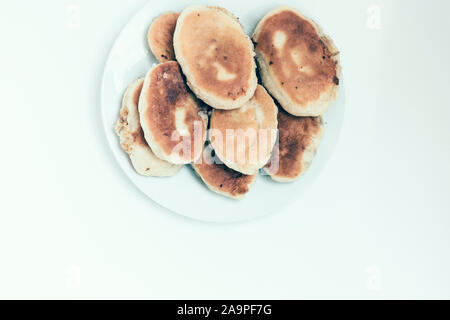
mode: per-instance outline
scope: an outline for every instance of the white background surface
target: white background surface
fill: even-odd
[[[315,1],[315,12],[320,12],[322,24],[341,50],[346,82],[346,111],[342,133],[335,152],[323,172],[303,198],[274,215],[247,223],[223,225],[196,222],[170,213],[153,203],[130,183],[113,158],[106,141],[100,118],[99,99],[100,80],[106,57],[116,36],[130,18],[145,4],[146,0],[46,1],[1,1],[0,6],[0,36],[2,40],[0,65],[2,154],[0,162],[0,298],[450,298],[450,59],[449,20],[450,1],[379,1],[375,0]],[[378,6],[381,18],[379,28],[373,18],[373,8],[368,11],[370,5]],[[72,16],[79,8],[81,16],[79,28]]]

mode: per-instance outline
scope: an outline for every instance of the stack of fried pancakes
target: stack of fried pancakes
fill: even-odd
[[[191,6],[179,13],[172,12],[161,15],[152,22],[147,34],[149,47],[160,63],[149,70],[145,76],[135,81],[125,92],[116,130],[123,148],[129,155],[133,166],[139,174],[157,177],[176,175],[184,164],[189,164],[211,191],[237,200],[248,193],[260,170],[278,182],[289,182],[297,179],[307,170],[315,155],[323,134],[323,122],[321,116],[336,100],[339,86],[340,68],[337,50],[332,42],[314,22],[291,8],[281,7],[270,12],[259,22],[251,39],[246,34],[238,19],[224,8],[209,6]],[[255,59],[257,61],[260,83],[257,76]]]

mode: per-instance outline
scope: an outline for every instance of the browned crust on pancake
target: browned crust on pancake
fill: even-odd
[[[290,8],[281,8],[269,14],[260,22],[253,37],[258,55],[264,59],[264,68],[269,70],[271,77],[275,78],[277,85],[292,102],[302,107],[320,100],[323,93],[339,85],[339,63],[334,46],[329,39],[322,35],[320,29],[310,20]],[[277,32],[282,32],[286,37],[282,50],[277,49],[274,38]],[[278,100],[273,88],[268,89]]]
[[[175,55],[173,45],[173,36],[175,29],[177,20],[180,14],[180,13],[170,12],[160,16],[154,20],[150,27],[148,31],[147,38],[149,46],[151,50],[157,59],[161,62],[165,62],[175,60]]]
[[[279,142],[274,148],[271,160],[265,167],[266,172],[270,175],[278,177],[286,181],[291,181],[297,178],[307,169],[303,158],[306,151],[314,143],[313,139],[321,134],[322,128],[322,122],[321,117],[296,117],[288,113],[280,108],[278,115],[279,137]],[[273,167],[279,170],[275,172],[268,170],[277,157],[279,162],[278,166]]]
[[[223,164],[214,163],[214,159],[211,155],[211,148],[205,148],[201,163],[196,162],[192,164],[195,171],[210,189],[215,192],[232,198],[240,198],[250,191],[250,186],[254,183],[257,175],[245,175],[229,168]]]
[[[141,94],[141,99],[139,107],[141,114],[141,123],[145,122],[146,126],[151,133],[151,141],[150,146],[154,149],[152,144],[157,144],[163,153],[169,157],[176,146],[184,145],[179,155],[186,163],[194,160],[200,156],[202,146],[206,135],[205,130],[206,125],[205,120],[200,114],[202,111],[197,101],[187,89],[181,74],[180,68],[177,62],[171,61],[157,65],[151,70],[149,76],[148,87],[145,87],[146,83],[144,83],[145,96]],[[173,133],[177,131],[176,120],[176,113],[177,109],[182,109],[185,113],[183,122],[189,133],[189,138],[185,137],[174,137]],[[200,141],[200,145],[196,146],[194,132],[194,124],[197,120],[202,126],[200,131],[201,137],[197,137]],[[182,151],[191,149],[190,155]],[[141,104],[147,106],[145,110],[142,110]],[[159,151],[153,150],[159,156]],[[194,150],[195,146],[200,149]],[[145,139],[149,141],[149,137]]]
[[[232,102],[250,96],[241,104],[232,108],[237,108],[248,100],[253,94],[256,81],[253,45],[238,22],[236,27],[235,17],[225,9],[217,7],[205,6],[197,9],[183,16],[182,23],[179,21],[177,25],[175,41],[179,41],[175,48],[177,58],[181,65],[191,88],[197,96],[215,108],[222,109],[233,109],[213,103],[209,98],[210,94],[219,99]],[[224,70],[225,74],[231,77],[219,80],[220,70]]]

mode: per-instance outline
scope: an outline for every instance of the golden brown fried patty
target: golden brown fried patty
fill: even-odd
[[[300,177],[309,167],[315,155],[322,138],[323,132],[323,125],[321,117],[296,117],[289,114],[280,108],[278,115],[279,137],[279,142],[274,147],[271,160],[264,169],[274,180],[281,182],[290,182]]]
[[[147,38],[148,43],[151,50],[155,56],[160,62],[164,62],[168,61],[175,60],[175,56],[173,46],[173,36],[178,18],[180,14],[178,13],[170,12],[160,16],[154,20],[150,27],[148,31]]]
[[[254,174],[267,163],[270,158],[273,147],[276,141],[277,133],[277,115],[278,109],[273,100],[263,87],[258,85],[254,96],[243,107],[233,110],[214,110],[211,117],[211,128],[210,135],[212,145],[218,157],[229,167],[244,174]]]
[[[231,169],[224,165],[217,162],[217,158],[213,157],[211,153],[213,149],[210,146],[205,148],[203,154],[202,161],[198,161],[192,164],[192,166],[196,172],[204,182],[210,190],[217,193],[231,198],[238,199],[242,198],[245,194],[249,192],[251,186],[256,181],[257,175],[245,175]]]
[[[145,80],[141,78],[131,84],[127,89],[124,95],[120,112],[120,116],[117,122],[115,130],[120,139],[121,146],[126,151],[129,156],[133,166],[138,173],[145,176],[172,176],[179,172],[182,166],[171,164],[156,157],[145,140],[139,119],[138,106],[139,97]]]
[[[217,109],[232,109],[239,108],[253,96],[257,82],[255,67],[253,45],[236,18],[229,12],[222,8],[207,6],[192,6],[185,9],[181,14],[178,20],[174,36],[174,47],[177,60],[180,64],[190,87],[195,94],[209,105]]]
[[[338,52],[330,39],[325,36],[317,25],[293,9],[282,7],[274,10],[265,16],[258,25],[253,36],[253,40],[256,44],[255,50],[263,83],[267,89],[278,101],[285,110],[296,116],[317,116],[323,114],[337,98],[340,72]]]
[[[177,62],[171,61],[154,66],[147,74],[145,80],[139,102],[139,111],[142,126],[146,140],[156,155],[162,159],[174,164],[184,164],[192,162],[200,157],[206,137],[206,130],[208,120],[199,103],[188,90],[181,75],[181,71]]]

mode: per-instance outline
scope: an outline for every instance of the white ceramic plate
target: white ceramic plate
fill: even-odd
[[[151,199],[172,211],[194,219],[218,222],[235,222],[253,219],[279,210],[284,206],[303,197],[305,191],[319,175],[332,153],[338,137],[343,120],[345,105],[343,80],[339,99],[324,117],[325,123],[325,135],[316,157],[307,173],[296,182],[285,184],[276,183],[266,176],[259,176],[254,186],[243,200],[232,200],[211,192],[194,173],[190,166],[185,166],[177,176],[169,178],[156,178],[139,176],[133,169],[127,155],[121,148],[117,137],[114,132],[114,127],[118,117],[123,93],[129,84],[139,77],[143,77],[152,65],[158,62],[149,51],[146,41],[146,32],[153,19],[162,13],[169,11],[180,11],[190,4],[186,1],[166,0],[165,1],[151,2],[136,14],[119,35],[109,55],[105,68],[101,92],[101,105],[104,125],[108,141],[119,164],[134,184]],[[272,2],[262,5],[260,1],[229,0],[210,2],[206,4],[223,6],[238,16],[248,35],[251,35],[257,23],[267,12],[283,3]],[[313,15],[315,4],[310,1],[292,3],[290,6],[299,10],[314,20],[326,30],[326,21],[321,21],[319,16]]]

